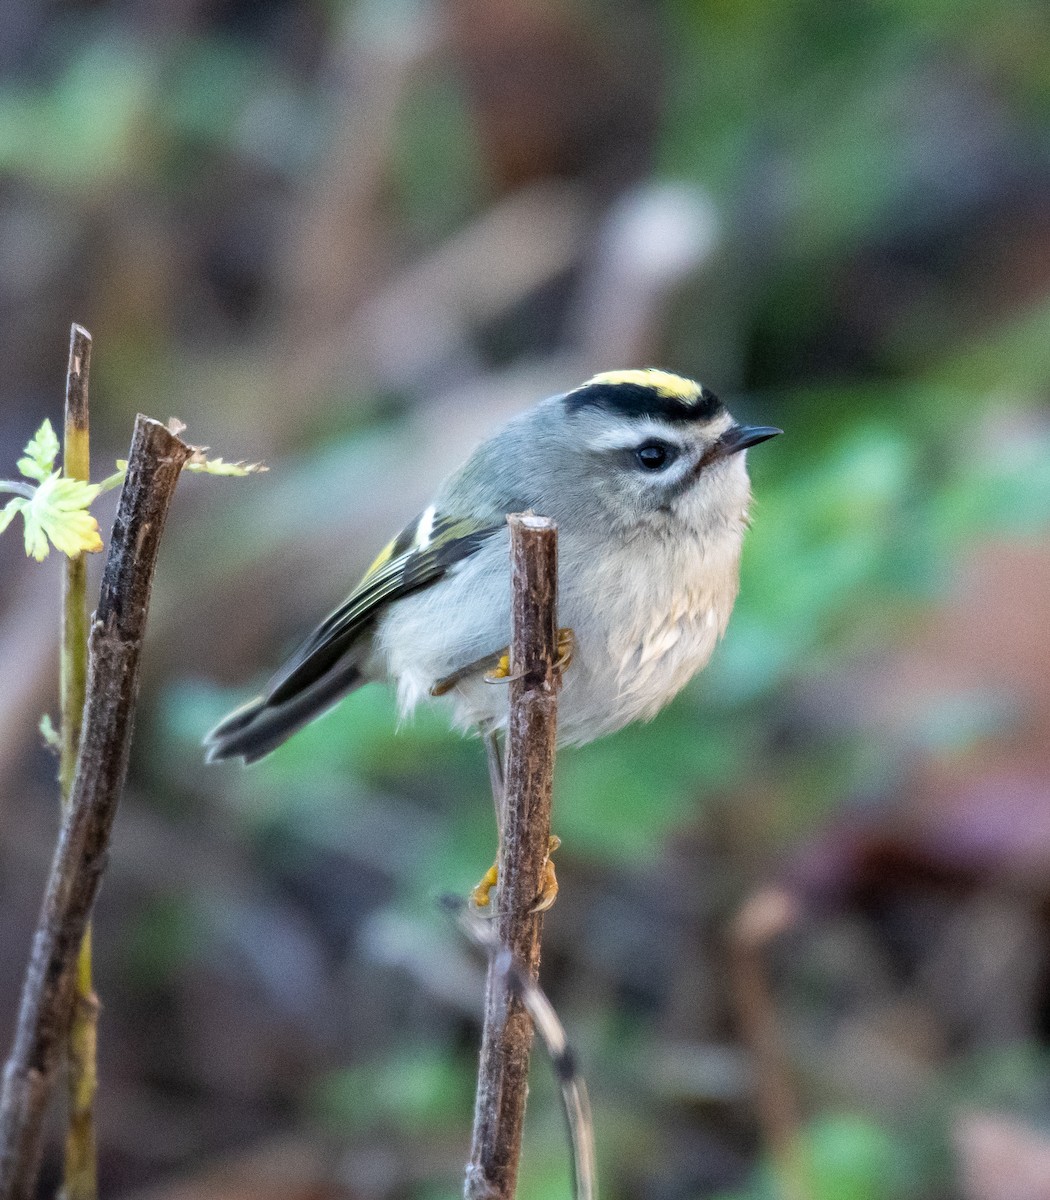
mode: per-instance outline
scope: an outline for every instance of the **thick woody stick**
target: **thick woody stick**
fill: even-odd
[[[160,538],[177,479],[192,450],[158,422],[139,415],[105,566],[98,608],[89,630],[90,668],[79,758],[26,975],[14,1045],[5,1070],[0,1108],[0,1200],[31,1200],[39,1166],[43,1119],[70,1024],[77,957],[105,865],[112,826],[126,774],[138,688],[140,655]]]
[[[559,684],[557,619],[557,529],[552,520],[527,514],[509,516],[513,578],[510,702],[502,840],[499,851],[496,932],[500,946],[535,980],[540,958],[542,915],[532,911],[541,888],[549,848],[551,795],[555,748],[557,693]],[[472,1146],[464,1193],[467,1200],[511,1200],[515,1191],[522,1136],[533,1023],[494,958],[488,972]]]

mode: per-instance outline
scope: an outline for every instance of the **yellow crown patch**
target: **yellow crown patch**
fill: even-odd
[[[694,381],[657,368],[645,368],[608,371],[593,376],[582,386],[627,384],[650,388],[660,396],[688,404],[694,403],[700,398],[702,390],[700,385]]]

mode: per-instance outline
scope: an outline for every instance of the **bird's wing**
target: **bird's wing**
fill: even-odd
[[[338,660],[390,602],[433,584],[445,575],[451,566],[475,553],[486,540],[506,527],[502,521],[496,524],[469,517],[440,513],[432,506],[411,522],[383,549],[349,597],[327,617],[277,675],[267,688],[267,702],[277,705],[316,681]]]

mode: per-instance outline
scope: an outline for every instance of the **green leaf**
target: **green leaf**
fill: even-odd
[[[39,721],[38,728],[45,744],[48,748],[60,752],[62,744],[60,735],[54,724],[50,714],[45,712]]]
[[[17,462],[18,470],[25,476],[43,483],[53,471],[54,463],[59,451],[59,442],[49,419],[45,419],[34,436],[25,448],[25,456]]]
[[[16,497],[8,502],[0,511],[0,534],[4,531],[13,519],[15,515],[25,507],[30,501],[23,497]]]
[[[241,477],[256,473],[268,471],[267,467],[263,463],[225,462],[222,457],[208,458],[203,451],[196,451],[186,464],[185,469],[192,472],[221,476]]]
[[[99,487],[79,480],[65,479],[56,472],[43,481],[31,500],[23,501],[22,511],[25,522],[25,543],[27,555],[41,562],[49,554],[49,542],[70,558],[81,552],[99,552],[103,547],[97,520],[86,510],[99,493]]]

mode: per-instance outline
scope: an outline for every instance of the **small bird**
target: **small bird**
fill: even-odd
[[[650,367],[601,373],[573,390],[546,399],[510,421],[440,485],[433,503],[383,549],[349,597],[329,615],[254,700],[229,715],[206,738],[209,759],[260,759],[348,693],[373,680],[394,679],[403,714],[427,697],[443,697],[459,727],[485,733],[491,754],[508,715],[507,690],[489,684],[506,674],[505,658],[510,637],[509,514],[529,510],[557,521],[559,536],[558,617],[570,661],[559,701],[559,743],[584,744],[633,722],[653,718],[707,662],[728,622],[738,589],[740,557],[751,493],[743,451],[782,432],[774,427],[738,425],[715,394],[694,381]]]

